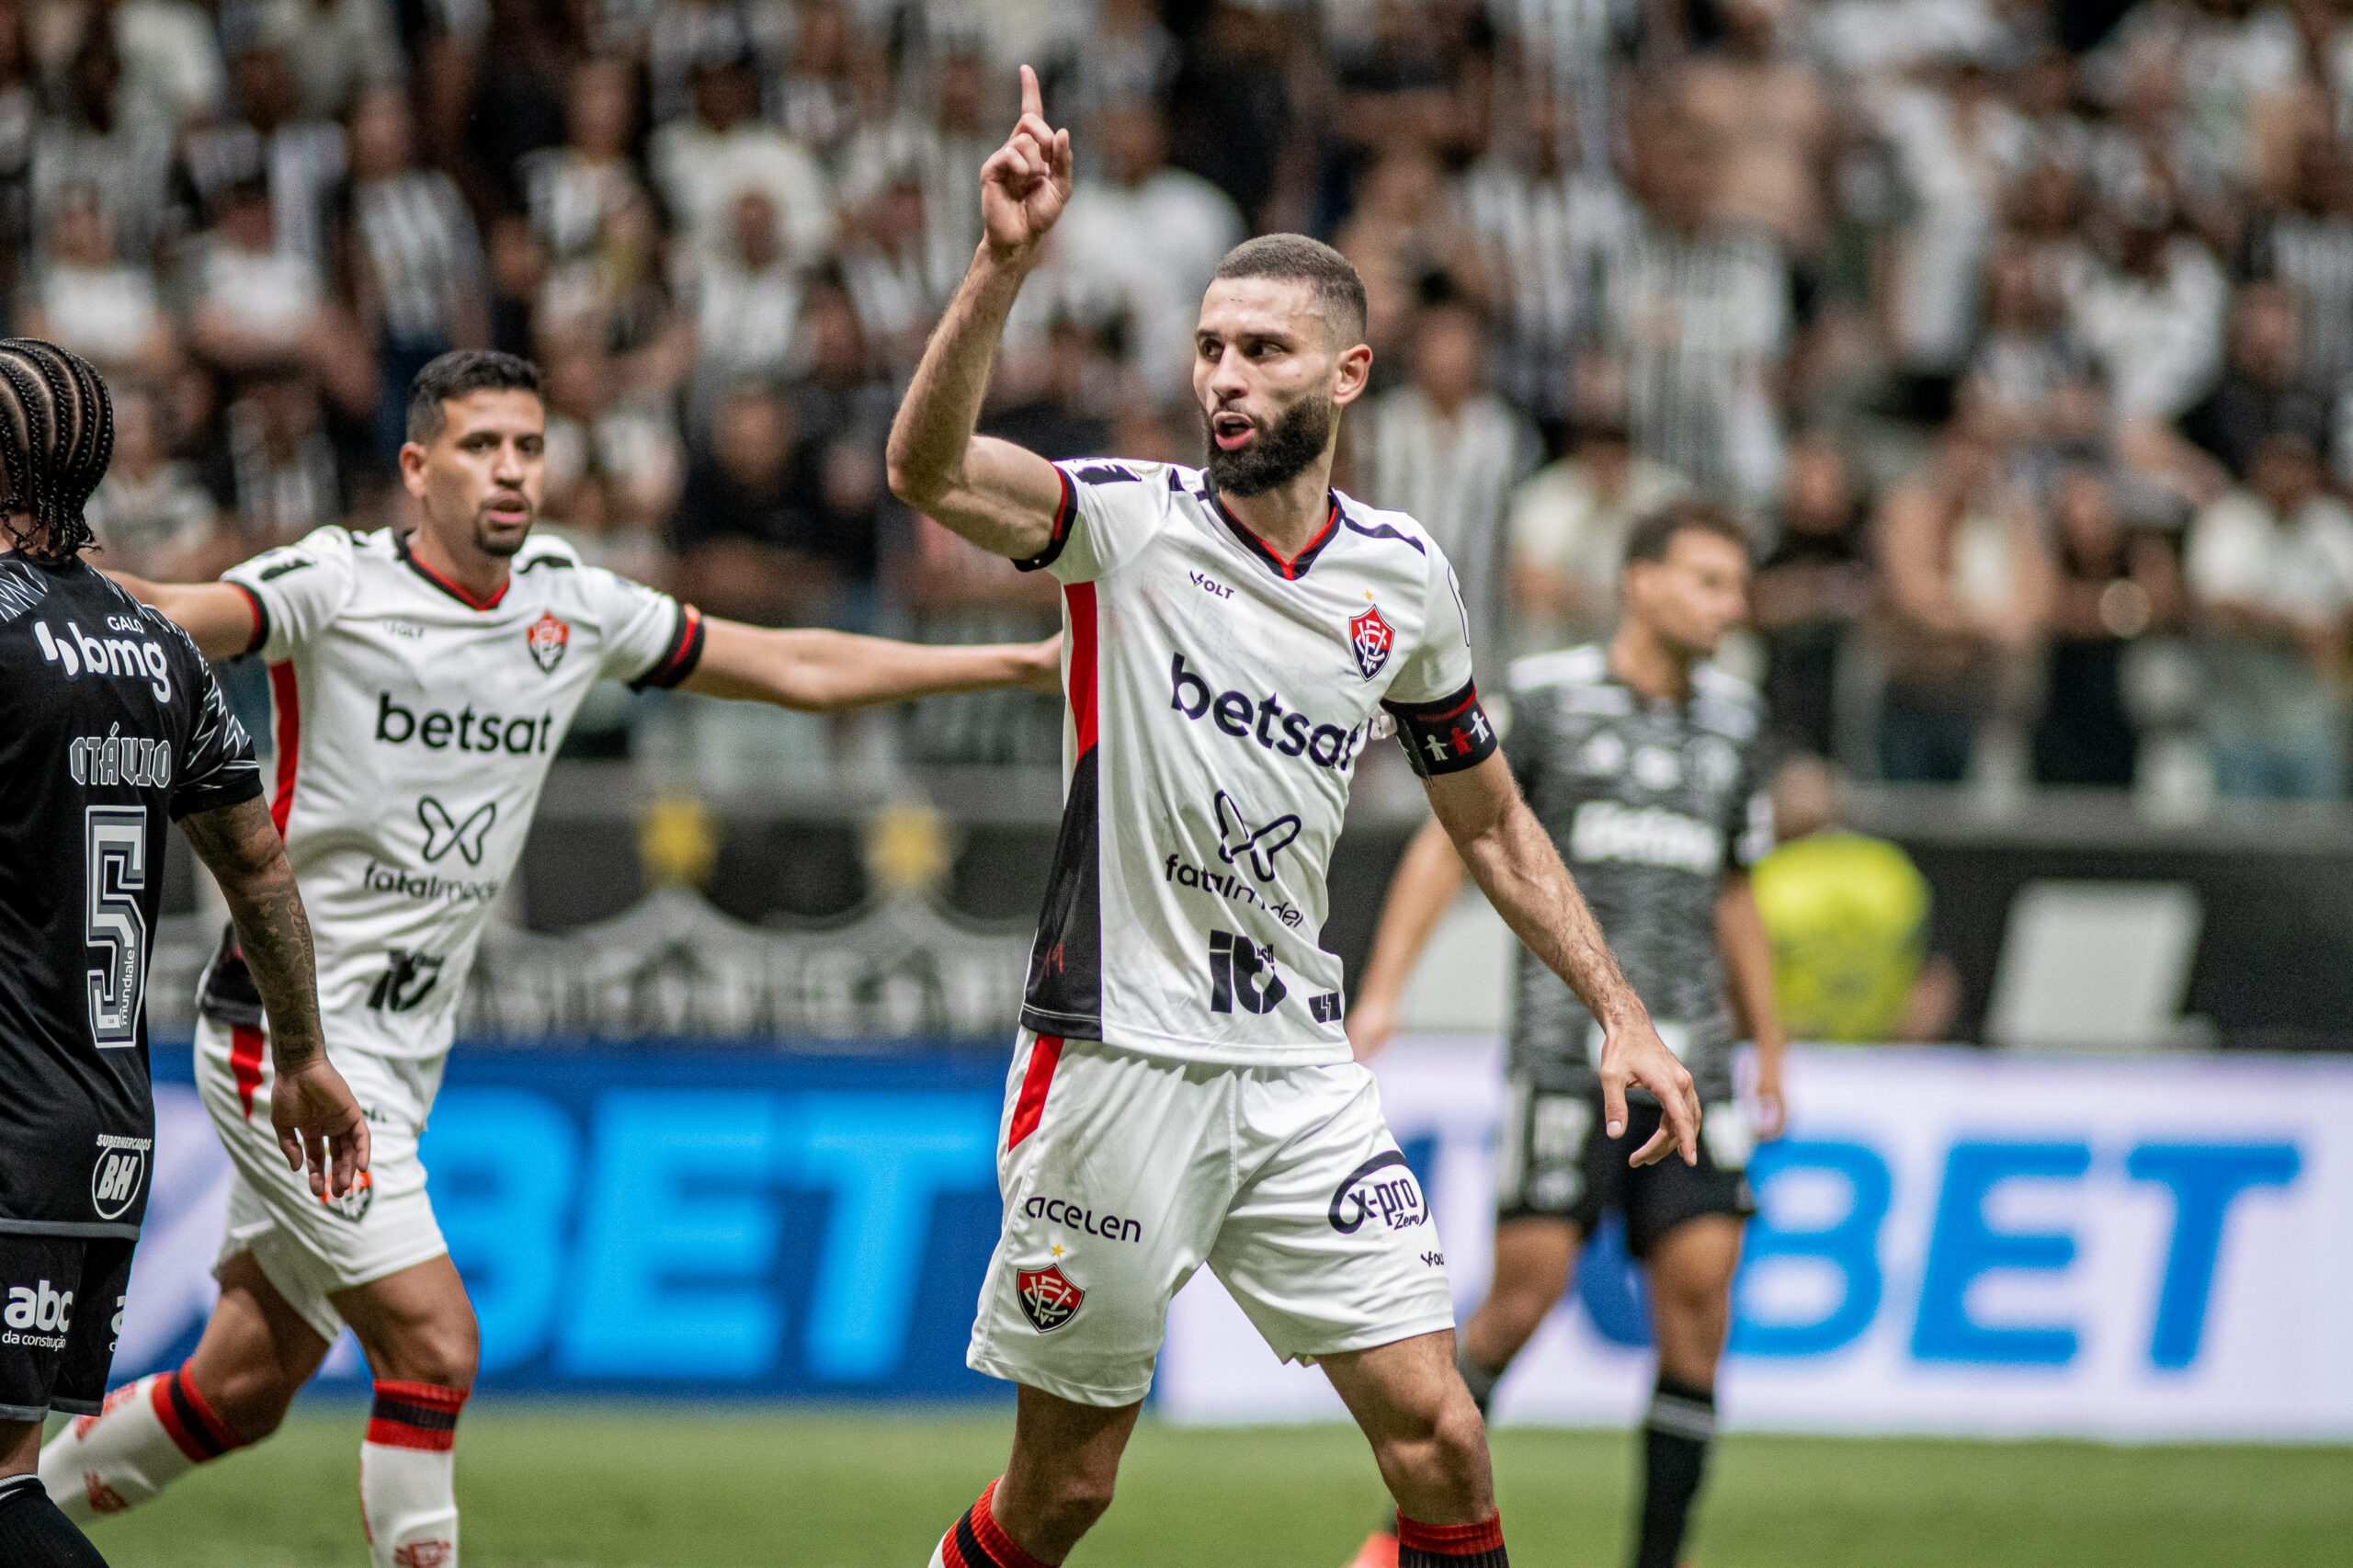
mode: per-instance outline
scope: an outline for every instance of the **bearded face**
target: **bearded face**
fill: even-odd
[[[1308,469],[1322,455],[1329,440],[1336,415],[1330,398],[1311,394],[1303,396],[1270,424],[1227,408],[1203,417],[1208,450],[1206,471],[1218,492],[1243,497],[1256,496],[1278,488]],[[1225,426],[1244,418],[1250,424],[1249,439],[1230,449],[1222,443],[1235,433]]]

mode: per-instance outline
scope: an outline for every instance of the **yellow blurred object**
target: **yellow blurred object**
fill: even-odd
[[[699,888],[707,882],[717,858],[719,835],[706,805],[697,797],[664,796],[648,802],[639,824],[639,854],[648,887],[679,884]]]
[[[920,801],[901,801],[886,803],[870,818],[866,826],[866,864],[870,875],[884,893],[931,893],[945,881],[953,859],[952,830],[936,809]]]
[[[1825,832],[1793,840],[1778,847],[1754,868],[1752,886],[1774,953],[1776,1003],[1781,1022],[1793,1040],[1867,1043],[1891,1040],[1898,1029],[1926,955],[1930,899],[1929,884],[1902,848],[1883,840],[1848,832]]]

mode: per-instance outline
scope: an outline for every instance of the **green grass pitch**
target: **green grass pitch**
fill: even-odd
[[[470,1411],[460,1435],[465,1568],[922,1568],[934,1540],[1004,1460],[1009,1418],[506,1402]],[[1718,1450],[1690,1557],[1701,1568],[2183,1568],[2353,1564],[2353,1449],[2165,1448],[1732,1437]],[[1382,1498],[1369,1455],[1352,1429],[1179,1430],[1146,1422],[1131,1449],[1115,1507],[1072,1560],[1075,1568],[1339,1568],[1364,1534]],[[356,1486],[358,1408],[313,1405],[267,1445],[199,1471],[149,1508],[97,1525],[92,1537],[115,1568],[365,1568]],[[1515,1568],[1620,1568],[1635,1456],[1631,1434],[1505,1430],[1495,1440],[1503,1512]]]

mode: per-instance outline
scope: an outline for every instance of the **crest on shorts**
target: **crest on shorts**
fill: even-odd
[[[567,649],[569,638],[569,624],[546,611],[527,631],[527,643],[533,658],[545,674],[552,674]]]
[[[319,1199],[329,1210],[356,1224],[363,1220],[372,1202],[372,1180],[369,1171],[356,1172],[353,1187],[342,1197],[324,1196]]]
[[[131,1209],[142,1190],[151,1140],[100,1133],[91,1177],[91,1196],[94,1211],[100,1221],[116,1221]]]
[[[1085,1291],[1071,1282],[1054,1264],[1040,1269],[1017,1272],[1017,1294],[1022,1311],[1036,1330],[1041,1334],[1050,1333],[1068,1324],[1084,1302]]]
[[[1393,644],[1394,632],[1374,606],[1369,605],[1365,611],[1350,619],[1348,623],[1351,648],[1363,676],[1370,681],[1384,667]]]

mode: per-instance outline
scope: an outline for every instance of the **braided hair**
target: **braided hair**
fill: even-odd
[[[0,478],[6,479],[6,497],[0,505],[0,526],[21,553],[64,561],[94,542],[83,508],[108,469],[114,441],[111,400],[99,374],[80,357],[40,339],[0,337]]]

